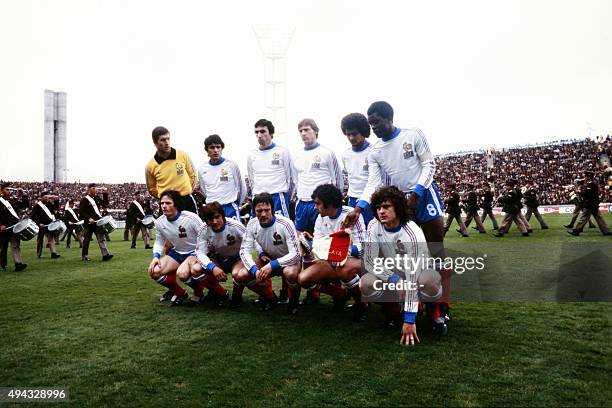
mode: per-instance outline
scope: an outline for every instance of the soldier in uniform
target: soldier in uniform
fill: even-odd
[[[527,236],[529,235],[523,223],[519,220],[518,215],[520,212],[520,208],[518,196],[518,192],[516,189],[516,181],[512,179],[508,179],[506,182],[506,187],[498,200],[502,206],[502,209],[505,214],[504,218],[498,232],[498,233],[493,236],[502,237],[509,231],[512,222],[515,222],[523,236]]]
[[[48,206],[50,193],[47,191],[43,191],[40,195],[39,201],[34,206],[31,213],[31,218],[39,227],[39,231],[37,239],[37,257],[40,258],[42,254],[44,239],[46,237],[51,254],[51,258],[54,259],[61,257],[56,252],[56,246],[54,234],[48,231],[48,224],[55,221],[55,217],[52,213]]]
[[[460,195],[456,190],[456,184],[449,184],[450,191],[451,190],[444,202],[446,206],[446,213],[449,215],[444,226],[444,235],[448,232],[453,220],[456,220],[459,226],[459,231],[463,237],[467,237],[468,235],[466,227],[461,217],[460,199]]]
[[[524,202],[527,207],[527,211],[525,215],[526,220],[529,221],[532,214],[534,214],[542,229],[547,229],[549,228],[542,216],[539,212],[538,208],[539,204],[538,199],[538,193],[536,187],[531,182],[527,182],[526,189],[524,195]]]
[[[493,226],[493,230],[498,230],[499,226],[495,217],[492,210],[493,207],[494,195],[488,182],[484,182],[482,185],[483,189],[481,195],[481,207],[483,211],[481,218],[481,223],[485,223],[484,222],[487,216],[489,216],[492,222]]]
[[[599,186],[594,176],[594,172],[590,171],[585,171],[585,186],[581,189],[580,194],[584,207],[580,220],[576,226],[572,231],[568,231],[569,235],[578,236],[592,215],[595,220],[599,228],[603,235],[607,236],[612,235],[605,221],[599,211]]]
[[[147,215],[143,206],[144,202],[142,198],[141,194],[138,190],[134,195],[134,200],[130,204],[127,215],[127,220],[132,226],[132,241],[131,248],[136,248],[136,242],[139,232],[141,232],[145,245],[145,249],[152,249],[149,243],[150,239],[148,229],[142,224],[142,219]]]
[[[527,230],[528,233],[532,233],[533,231],[531,226],[522,211],[523,207],[523,195],[526,190],[525,187],[521,188],[517,181],[515,189],[517,193],[516,198],[517,202],[516,203],[519,209],[517,216],[519,220]]]
[[[575,206],[570,223],[568,225],[564,225],[564,227],[569,229],[573,229],[576,222],[583,208],[583,204],[580,195],[580,191],[584,185],[584,180],[578,177],[575,181],[575,186],[569,194],[570,200]],[[588,223],[590,228],[596,228],[589,217]]]
[[[468,228],[473,218],[476,224],[475,230],[476,229],[482,234],[486,233],[486,232],[478,214],[479,205],[478,202],[478,196],[474,189],[474,185],[471,183],[467,183],[467,189],[468,191],[465,198],[466,213],[465,226],[466,228]]]
[[[96,184],[88,184],[87,193],[81,200],[79,206],[79,213],[85,224],[85,229],[82,252],[82,261],[89,261],[88,252],[91,239],[94,233],[103,256],[101,261],[107,261],[113,258],[113,254],[110,254],[106,246],[104,234],[97,231],[96,221],[103,217],[98,205],[98,201],[100,201],[96,195]]]
[[[0,269],[6,270],[7,264],[8,245],[11,244],[12,254],[13,260],[15,264],[15,271],[23,271],[28,265],[22,262],[20,251],[20,238],[8,228],[19,221],[18,208],[17,204],[13,199],[10,187],[10,183],[5,182],[0,185],[1,192],[0,199]]]
[[[130,218],[128,213],[131,206],[131,203],[127,205],[126,212],[126,217],[125,221],[124,232],[123,241],[127,241],[130,239],[130,235],[132,227]]]
[[[66,234],[67,236],[66,247],[70,249],[71,238],[73,237],[79,244],[79,248],[82,248],[83,240],[81,233],[77,233],[74,228],[75,224],[80,221],[79,217],[76,212],[74,208],[74,200],[70,199],[67,204],[64,211],[63,220],[66,225]]]

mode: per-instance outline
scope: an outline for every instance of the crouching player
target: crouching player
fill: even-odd
[[[388,316],[393,318],[392,313],[397,307],[397,300],[404,299],[404,311],[401,344],[413,345],[419,342],[415,320],[418,311],[419,299],[428,302],[437,301],[442,295],[441,275],[436,271],[427,268],[429,255],[426,240],[422,231],[414,222],[410,221],[404,193],[394,186],[382,188],[373,194],[371,203],[376,219],[371,221],[368,226],[364,257],[366,272],[361,279],[361,290],[367,300],[387,301],[383,305]],[[446,324],[444,318],[439,318],[438,325],[444,335]]]
[[[196,250],[197,261],[190,264],[190,279],[197,281],[210,281],[210,283],[203,283],[202,286],[210,287],[217,298],[217,306],[221,306],[227,297],[226,291],[220,286],[219,282],[227,280],[228,275],[234,277],[231,307],[239,307],[242,303],[242,293],[244,289],[244,285],[237,282],[235,278],[244,265],[240,258],[240,249],[246,230],[242,224],[234,219],[225,217],[224,208],[219,202],[212,202],[205,206],[202,213],[206,224],[200,231],[197,241]],[[274,297],[271,286],[271,280],[259,284],[254,280],[248,283],[248,287],[261,296],[270,298]],[[189,285],[189,279],[185,282]],[[179,277],[181,273],[179,268]]]
[[[297,306],[299,301],[300,289],[298,282],[298,276],[301,266],[301,256],[299,250],[297,233],[293,222],[288,218],[273,213],[273,200],[271,195],[267,193],[262,193],[255,196],[252,204],[256,218],[251,219],[246,228],[246,232],[240,250],[240,254],[244,267],[235,278],[238,284],[249,285],[255,279],[260,285],[273,276],[283,276],[289,284],[289,301],[287,313],[293,315],[297,313]],[[254,252],[259,254],[260,259],[271,260],[261,268],[255,261],[253,257]],[[276,300],[268,295],[265,300],[266,304],[270,304]]]
[[[188,296],[185,290],[176,283],[177,270],[182,263],[188,262],[189,258],[195,259],[195,252],[198,233],[204,224],[196,214],[188,211],[181,211],[182,199],[180,194],[176,191],[166,191],[160,195],[160,203],[163,215],[155,220],[156,240],[153,249],[153,258],[148,269],[149,276],[161,285],[169,289],[160,299],[161,302],[170,300],[172,305],[180,306]],[[162,258],[162,253],[167,243],[174,247]]]
[[[326,261],[316,261],[307,267],[299,274],[298,279],[301,287],[308,289],[314,288],[317,284],[323,284],[320,288],[321,292],[332,294],[336,307],[344,305],[346,289],[355,300],[354,311],[354,321],[363,320],[365,307],[361,300],[361,292],[359,287],[361,264],[360,255],[365,237],[365,226],[361,215],[352,232],[352,246],[350,255],[344,264],[339,264]],[[331,184],[325,184],[317,187],[312,194],[312,198],[319,214],[316,220],[314,228],[314,239],[325,237],[342,229],[341,225],[348,213],[352,211],[352,207],[342,207],[342,194],[338,188]],[[340,281],[344,289],[334,285],[335,281]]]

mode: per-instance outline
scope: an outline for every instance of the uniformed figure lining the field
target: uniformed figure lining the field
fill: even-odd
[[[12,198],[11,183],[5,182],[0,185],[0,269],[6,270],[7,264],[8,247],[10,243],[13,260],[15,264],[15,271],[23,271],[28,265],[22,262],[20,248],[20,238],[9,228],[15,224],[20,220],[18,203]]]
[[[39,227],[39,232],[37,238],[37,257],[41,258],[43,249],[44,239],[46,238],[51,254],[51,258],[54,259],[61,257],[56,251],[56,245],[54,233],[48,231],[48,225],[52,222],[56,220],[56,218],[48,207],[50,193],[47,191],[43,191],[40,195],[38,202],[34,206],[31,213],[31,218]]]
[[[201,165],[198,170],[198,174],[200,183],[200,190],[205,197],[206,203],[218,202],[223,206],[225,218],[232,218],[240,222],[239,208],[246,199],[246,185],[238,166],[234,161],[224,158],[222,155],[225,144],[219,135],[214,134],[207,137],[204,142],[205,151],[209,158],[209,160]]]
[[[547,229],[549,228],[543,218],[538,209],[539,204],[537,187],[531,182],[528,182],[525,187],[526,187],[525,191],[523,195],[525,204],[527,207],[527,211],[525,215],[526,220],[529,221],[533,213],[540,225],[542,229]]]
[[[395,298],[404,300],[404,313],[400,344],[413,345],[419,342],[416,324],[416,316],[418,311],[419,299],[432,304],[442,296],[441,276],[436,270],[426,268],[425,260],[430,256],[423,232],[414,222],[410,221],[403,193],[394,186],[381,188],[372,195],[371,203],[375,211],[376,218],[368,226],[364,257],[366,272],[361,279],[362,294],[372,301],[384,298],[385,292],[398,296],[393,296],[382,305],[388,310],[392,307],[399,311]],[[446,335],[448,331],[445,319],[438,314],[430,314],[428,309],[428,316],[435,330],[442,335]],[[391,267],[381,267],[387,259],[395,260],[397,256],[415,259],[420,258],[420,262],[395,264]],[[391,288],[384,289],[383,285],[403,283],[404,289],[396,291]]]
[[[145,171],[147,187],[151,196],[156,198],[160,198],[160,194],[168,190],[178,191],[181,196],[182,208],[197,214],[198,212],[197,205],[192,195],[193,190],[197,184],[197,175],[189,155],[185,152],[176,150],[170,146],[170,132],[165,128],[160,126],[152,130],[152,138],[153,142],[156,147],[156,152],[153,158],[148,163]]]
[[[89,261],[88,251],[92,236],[95,235],[100,249],[103,256],[101,261],[108,261],[112,259],[114,255],[110,254],[106,246],[105,234],[98,231],[96,221],[103,217],[100,208],[102,205],[106,206],[109,204],[102,202],[108,198],[107,194],[102,201],[97,197],[97,185],[93,183],[88,185],[86,194],[81,200],[79,204],[79,213],[81,218],[84,222],[85,230],[83,237],[82,258],[83,261]]]
[[[450,228],[452,224],[453,220],[455,220],[459,226],[458,232],[464,237],[468,237],[468,233],[465,225],[461,215],[460,198],[460,194],[456,190],[456,184],[453,183],[449,185],[450,192],[444,201],[444,203],[446,206],[446,212],[448,216],[444,226],[444,234],[446,234]]]
[[[75,224],[79,222],[80,218],[75,210],[75,204],[74,200],[70,199],[65,206],[63,220],[66,225],[66,229],[65,236],[67,236],[66,245],[67,248],[70,248],[72,237],[79,243],[79,248],[82,248],[83,242],[83,236],[81,232],[75,231]]]
[[[596,179],[594,177],[594,172],[590,171],[585,171],[584,176],[585,180],[584,185],[580,192],[580,196],[584,207],[582,213],[580,220],[576,226],[572,231],[568,231],[569,235],[578,236],[589,220],[591,216],[594,218],[599,228],[603,235],[607,236],[612,234],[609,229],[607,224],[599,212],[599,205],[600,201],[599,196],[599,186]]]
[[[499,227],[495,216],[493,213],[493,208],[494,194],[489,183],[485,181],[482,185],[481,199],[481,203],[480,205],[483,211],[481,217],[481,221],[483,224],[488,215],[493,225],[493,230],[498,230]]]
[[[473,219],[476,224],[476,229],[481,233],[486,233],[478,212],[479,207],[478,198],[478,193],[474,190],[474,186],[472,183],[468,183],[466,187],[467,187],[467,191],[464,202],[465,204],[466,212],[465,227],[468,228]]]
[[[517,189],[516,191],[516,181],[509,178],[506,182],[506,187],[503,191],[498,201],[502,206],[502,210],[505,214],[504,218],[498,231],[494,236],[499,237],[503,237],[509,230],[513,221],[524,237],[529,235],[526,228],[523,223],[519,220],[518,215],[520,208]]]
[[[563,226],[569,229],[573,229],[576,222],[582,211],[584,207],[580,194],[581,189],[584,187],[584,179],[580,178],[575,179],[575,184],[569,193],[569,198],[571,203],[575,205],[570,223]],[[595,226],[590,218],[588,219],[589,228],[595,228]]]
[[[136,243],[139,233],[141,233],[145,245],[145,249],[153,249],[150,245],[150,237],[148,228],[142,223],[143,218],[147,215],[144,206],[144,201],[139,190],[134,193],[134,199],[130,204],[127,214],[127,219],[131,225],[132,233],[132,239],[131,248],[136,248]]]

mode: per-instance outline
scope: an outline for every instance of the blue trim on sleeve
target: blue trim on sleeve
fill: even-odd
[[[356,257],[360,256],[359,255],[359,251],[356,245],[352,245],[351,250],[351,256]]]
[[[358,207],[362,209],[362,210],[367,208],[369,205],[370,204],[366,201],[364,200],[360,200],[356,203],[355,207]]]
[[[419,184],[417,184],[413,190],[413,192],[417,194],[420,197],[425,193],[426,189],[423,185]]]
[[[259,258],[261,261],[264,256],[270,257],[269,256],[265,251],[264,251],[263,251],[259,254]]]
[[[414,324],[415,322],[416,317],[416,313],[412,312],[405,311],[404,314],[404,323],[409,323]]]
[[[212,262],[210,262],[206,267],[207,270],[211,273],[212,273],[216,265]]]
[[[153,254],[153,257],[159,259],[161,258],[161,254],[156,252]]]
[[[270,266],[271,266],[273,272],[279,272],[283,269],[282,268],[279,262],[275,259],[270,262]]]
[[[255,265],[254,265],[249,269],[249,273],[254,276],[256,275],[256,272],[260,269]]]
[[[395,283],[396,283],[401,279],[399,275],[395,273],[394,272],[391,276],[390,278],[389,276],[388,282]]]

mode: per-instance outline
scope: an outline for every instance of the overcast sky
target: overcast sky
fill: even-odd
[[[262,24],[284,24],[296,28],[286,56],[288,139],[276,141],[296,151],[301,145],[296,123],[303,117],[314,117],[320,128],[319,142],[339,152],[349,146],[339,128],[341,117],[351,112],[365,112],[371,101],[386,100],[395,108],[395,124],[400,127],[418,126],[424,131],[435,154],[588,136],[587,123],[591,124],[594,134],[612,133],[612,0],[526,1],[300,1],[67,1],[0,0],[0,178],[12,180],[43,180],[44,89],[67,92],[68,181],[143,182],[145,165],[155,151],[149,135],[156,125],[169,127],[174,147],[187,151],[197,165],[204,161],[203,138],[217,132],[226,142],[225,156],[236,160],[244,170],[247,151],[256,146],[252,124],[264,114],[264,63],[252,26]]]

